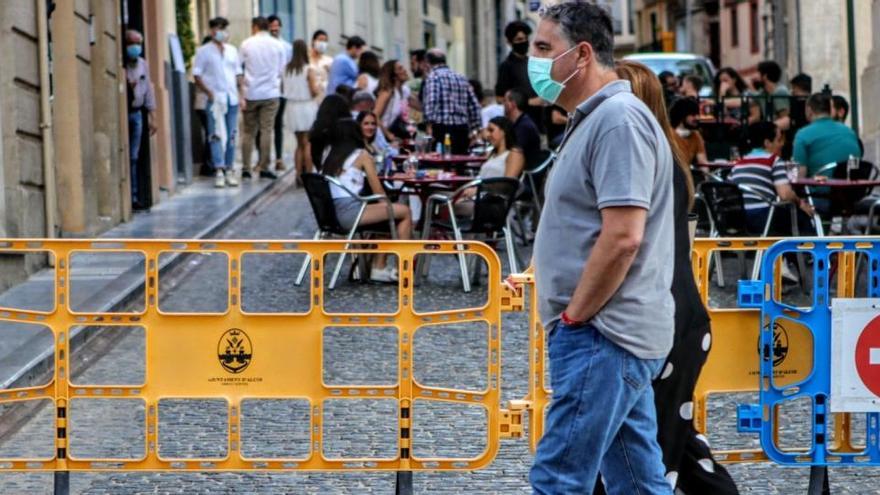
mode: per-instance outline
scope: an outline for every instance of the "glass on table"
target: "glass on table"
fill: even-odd
[[[792,161],[788,161],[783,163],[787,174],[788,180],[791,182],[797,181],[799,177],[799,163]]]

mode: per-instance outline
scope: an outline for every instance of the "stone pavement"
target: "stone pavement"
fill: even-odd
[[[285,175],[276,181],[262,179],[243,182],[240,187],[219,189],[213,187],[213,180],[200,177],[191,185],[146,212],[137,212],[130,221],[119,225],[101,235],[99,239],[140,238],[148,239],[165,238],[199,239],[208,237],[219,230],[245,208],[266,193],[287,184],[292,176]],[[126,302],[129,297],[143,288],[144,276],[143,258],[136,255],[97,256],[83,254],[72,257],[70,271],[71,307],[84,311],[108,311]],[[1,322],[0,327],[3,337],[0,341],[0,389],[26,385],[33,376],[44,371],[46,366],[51,366],[52,338],[48,329],[39,325],[7,323]],[[25,281],[0,294],[0,307],[44,311],[53,309],[53,295],[54,271],[51,267],[39,271]],[[174,262],[174,258],[169,256],[161,260],[162,269]],[[74,331],[70,338],[77,338]]]

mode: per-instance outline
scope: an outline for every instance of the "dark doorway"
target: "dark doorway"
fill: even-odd
[[[131,180],[137,184],[137,190],[132,192],[132,203],[135,207],[148,208],[153,205],[151,168],[150,145],[150,139],[148,125],[148,117],[146,109],[132,110],[129,105],[126,112],[138,112],[141,116],[143,130],[139,144],[139,152],[135,164],[131,168]],[[120,2],[123,33],[124,38],[125,30],[133,29],[144,34],[144,17],[142,0],[123,0]],[[126,85],[128,93],[127,101],[131,102],[132,96],[130,86]],[[142,57],[146,57],[146,43]],[[125,60],[125,52],[118,55]],[[128,135],[131,137],[131,127]],[[123,51],[125,42],[123,37]]]
[[[719,68],[721,67],[720,52],[720,30],[719,23],[716,21],[709,23],[709,30],[710,58],[715,67]]]

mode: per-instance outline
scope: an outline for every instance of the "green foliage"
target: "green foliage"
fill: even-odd
[[[176,20],[176,28],[186,66],[189,67],[196,50],[195,35],[193,30],[192,21],[190,10],[190,0],[175,0]]]

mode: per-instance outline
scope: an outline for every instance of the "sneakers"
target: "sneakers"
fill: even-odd
[[[373,267],[370,273],[370,280],[374,282],[382,282],[386,283],[391,282],[398,282],[398,274],[396,269],[386,265],[385,267],[381,268]]]
[[[261,170],[258,175],[262,178],[266,178],[271,179],[273,180],[278,178],[278,176],[274,173],[268,170]]]
[[[248,180],[252,178],[252,175],[250,171],[248,170],[243,170],[241,174],[242,179],[248,179]]]
[[[223,170],[218,169],[215,173],[215,179],[214,184],[215,188],[224,188],[226,184],[226,178]]]
[[[237,187],[239,184],[239,182],[234,171],[230,170],[226,175],[226,185],[230,187]]]

